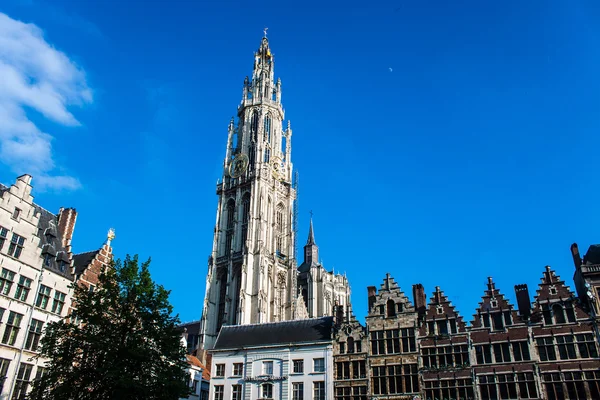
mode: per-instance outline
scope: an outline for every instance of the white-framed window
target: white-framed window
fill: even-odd
[[[262,368],[264,376],[265,375],[273,375],[273,361],[264,361],[263,364]]]
[[[3,268],[2,269],[0,277],[0,293],[4,295],[8,295],[11,289],[14,279],[15,273],[7,269]]]
[[[215,385],[214,388],[214,400],[224,400],[224,385]]]
[[[294,384],[293,382],[292,393],[292,400],[303,400],[304,398],[304,393],[303,395],[304,389],[304,384],[301,382],[295,382]]]
[[[234,384],[236,385],[232,385],[232,400],[242,400],[242,385],[238,384]]]
[[[313,358],[314,364],[313,372],[325,372],[325,359],[323,358],[315,358],[314,360]]]
[[[325,400],[326,397],[325,392],[325,382],[323,381],[318,381],[313,383],[314,387],[313,388],[313,400]]]
[[[215,366],[216,370],[215,373],[215,377],[224,377],[225,375],[225,364],[216,364]]]
[[[24,245],[25,238],[15,233],[13,233],[13,234],[10,245],[9,244],[8,254],[13,257],[18,259],[20,256],[22,252]]]
[[[15,294],[15,299],[17,299],[21,301],[26,301],[31,288],[32,280],[32,279],[22,276],[20,276],[20,277]]]
[[[243,372],[243,363],[234,363],[233,366],[233,376],[242,376]]]
[[[301,360],[293,360],[293,373],[297,373],[300,374],[304,372],[304,361],[300,359]]]

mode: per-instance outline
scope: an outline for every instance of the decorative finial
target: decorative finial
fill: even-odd
[[[311,210],[309,212],[312,220],[313,217],[313,211]]]
[[[264,33],[264,34],[265,39],[267,36],[267,32],[269,28],[267,27],[265,27],[263,31]]]
[[[107,244],[109,244],[110,246],[111,241],[116,237],[115,232],[113,228],[111,228],[108,230],[107,237]]]

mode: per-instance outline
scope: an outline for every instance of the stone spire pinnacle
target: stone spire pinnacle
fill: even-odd
[[[315,242],[314,235],[313,222],[312,217],[312,213],[311,211],[311,216],[310,223],[309,232],[308,236],[307,245],[312,245],[316,244]]]

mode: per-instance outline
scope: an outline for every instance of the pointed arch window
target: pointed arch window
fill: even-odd
[[[283,223],[284,207],[282,203],[277,206],[276,217],[275,231],[276,237],[276,252],[278,255],[282,255],[284,245],[283,236]]]
[[[225,255],[230,255],[231,251],[233,239],[234,228],[235,216],[235,202],[232,198],[227,202],[226,213],[226,230]]]
[[[265,140],[269,143],[271,143],[271,128],[272,130],[271,123],[271,118],[270,114],[267,114],[264,119],[264,134]]]
[[[256,140],[257,136],[258,128],[258,113],[257,111],[253,111],[251,118],[250,130],[252,139]]]
[[[242,250],[245,250],[244,247],[246,243],[247,237],[249,219],[250,205],[250,194],[246,193],[243,197],[242,202]]]

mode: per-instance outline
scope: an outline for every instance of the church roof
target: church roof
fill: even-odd
[[[234,325],[222,326],[214,348],[216,350],[233,349],[245,347],[265,346],[274,345],[284,345],[292,343],[315,342],[332,340],[333,324],[333,317],[325,317],[321,318],[309,319],[260,324],[242,325]]]

